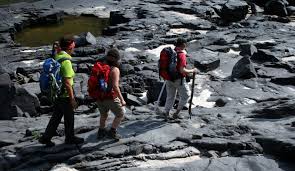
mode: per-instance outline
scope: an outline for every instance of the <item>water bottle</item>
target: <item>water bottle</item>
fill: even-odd
[[[104,80],[105,79],[99,79],[99,85],[101,90],[105,92],[106,90],[106,85],[104,84],[106,84]]]

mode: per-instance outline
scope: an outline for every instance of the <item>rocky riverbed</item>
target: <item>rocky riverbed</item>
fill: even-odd
[[[246,2],[241,0],[128,0],[99,1],[91,0],[84,1],[68,0],[44,0],[34,2],[2,5],[0,9],[0,105],[0,171],[20,170],[24,171],[51,170],[119,170],[128,171],[147,170],[154,171],[161,170],[168,171],[177,170],[194,171],[198,170],[223,171],[233,170],[246,171],[295,171],[294,159],[295,155],[295,99],[295,47],[295,22],[292,15],[295,10],[295,2],[291,0],[254,0]],[[89,15],[104,18],[110,18],[109,25],[103,31],[103,35],[95,38],[79,35],[79,47],[75,50],[73,61],[77,74],[74,87],[80,107],[75,111],[75,131],[79,137],[85,138],[85,144],[78,146],[64,144],[64,132],[62,123],[58,129],[57,136],[53,139],[57,146],[50,148],[46,148],[38,143],[37,139],[45,129],[52,111],[44,99],[40,97],[40,90],[38,82],[43,60],[50,54],[50,46],[26,47],[14,41],[14,35],[31,26],[57,22],[65,15]],[[197,67],[201,72],[197,75],[193,103],[193,116],[190,121],[187,110],[182,111],[183,119],[179,122],[164,122],[162,117],[155,109],[155,103],[163,83],[159,78],[157,70],[157,61],[162,48],[173,44],[174,40],[180,36],[189,40],[188,55],[189,65]],[[97,140],[96,136],[99,118],[99,113],[87,95],[87,82],[91,66],[114,44],[123,54],[121,70],[122,76],[121,88],[127,101],[126,116],[118,132],[124,137],[118,143],[109,139]],[[114,116],[110,115],[109,124]]]

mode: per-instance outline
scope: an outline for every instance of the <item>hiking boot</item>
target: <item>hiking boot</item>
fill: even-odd
[[[47,147],[51,147],[55,146],[55,143],[48,139],[44,138],[44,136],[41,136],[38,141],[39,141],[39,143],[47,145],[45,146]]]
[[[119,141],[121,138],[122,137],[118,134],[116,129],[111,128],[108,132],[108,136],[111,138],[116,139],[114,140]]]
[[[179,114],[175,113],[174,112],[172,119],[176,120],[179,119],[183,119],[183,117],[179,115],[181,114],[177,113]]]
[[[80,144],[84,143],[84,139],[79,137],[74,136],[71,138],[66,138],[65,141],[66,144]]]
[[[99,128],[97,135],[97,139],[100,139],[104,138],[107,134],[107,132],[105,128]]]
[[[164,117],[164,121],[167,122],[169,119],[169,113],[165,112],[164,114],[163,112]]]

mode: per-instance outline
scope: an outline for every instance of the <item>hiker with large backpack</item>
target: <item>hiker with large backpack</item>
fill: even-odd
[[[174,104],[177,91],[180,98],[176,112],[173,114],[172,119],[176,119],[180,118],[179,114],[182,109],[187,102],[190,96],[190,91],[189,86],[185,78],[188,74],[195,73],[198,71],[196,68],[192,69],[187,69],[186,54],[185,50],[186,46],[186,40],[182,38],[178,38],[175,45],[175,50],[170,47],[165,48],[161,51],[159,63],[159,73],[162,78],[166,81],[166,90],[167,94],[165,106],[165,111],[164,116],[166,121],[171,118],[169,114]]]
[[[88,83],[88,88],[89,96],[93,98],[97,101],[98,108],[100,112],[100,124],[99,129],[97,134],[97,138],[100,139],[107,135],[112,138],[118,141],[120,139],[120,135],[117,133],[117,129],[124,115],[124,111],[123,107],[127,104],[126,103],[121,93],[119,86],[120,73],[119,66],[120,55],[118,50],[113,48],[108,51],[104,61],[95,63],[92,70]],[[115,116],[111,128],[107,132],[106,128],[106,121],[108,117],[109,110],[113,112]]]
[[[44,133],[39,140],[39,142],[48,146],[54,146],[55,144],[51,140],[56,133],[57,128],[63,116],[64,116],[65,136],[65,144],[79,144],[84,142],[85,139],[74,136],[74,110],[78,106],[74,96],[74,92],[73,88],[75,72],[74,72],[71,61],[71,55],[75,47],[75,41],[70,37],[64,37],[60,39],[57,49],[54,59],[50,58],[45,60],[43,66],[43,70],[40,77],[40,86],[42,93],[46,94],[47,96],[53,104],[54,111],[50,120]]]

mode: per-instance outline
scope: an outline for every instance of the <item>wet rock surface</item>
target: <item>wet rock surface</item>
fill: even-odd
[[[71,168],[79,170],[124,170],[128,171],[143,170],[209,170],[294,171],[295,142],[294,135],[295,60],[294,23],[292,16],[293,1],[273,0],[233,1],[219,0],[199,1],[177,0],[170,1],[154,0],[138,1],[63,1],[46,0],[34,2],[14,4],[0,8],[0,94],[0,171],[13,170],[25,170],[32,171],[62,168]],[[47,148],[36,141],[44,131],[53,110],[41,96],[38,82],[43,60],[51,54],[51,46],[33,47],[24,47],[14,41],[14,33],[32,25],[50,22],[58,22],[64,13],[91,15],[110,19],[110,25],[104,31],[104,36],[96,37],[80,34],[80,47],[75,49],[72,62],[77,73],[74,88],[80,106],[75,112],[75,133],[86,140],[82,145],[64,145],[64,127],[61,123],[54,138],[55,147]],[[106,137],[100,140],[96,138],[100,116],[95,104],[87,95],[87,81],[93,64],[104,57],[105,52],[112,46],[116,46],[122,54],[121,78],[121,88],[128,104],[124,120],[118,131],[123,137],[118,143]],[[174,41],[179,35],[188,40],[188,65],[197,67],[201,72],[196,76],[192,115],[191,121],[186,109],[181,112],[182,120],[164,122],[160,111],[164,110],[162,106],[166,95],[164,91],[159,108],[156,103],[164,81],[158,78],[157,63],[160,51],[167,46],[173,46]],[[109,126],[114,117],[111,113],[107,121]],[[257,9],[255,14],[253,6]],[[290,18],[284,17],[291,14]]]

